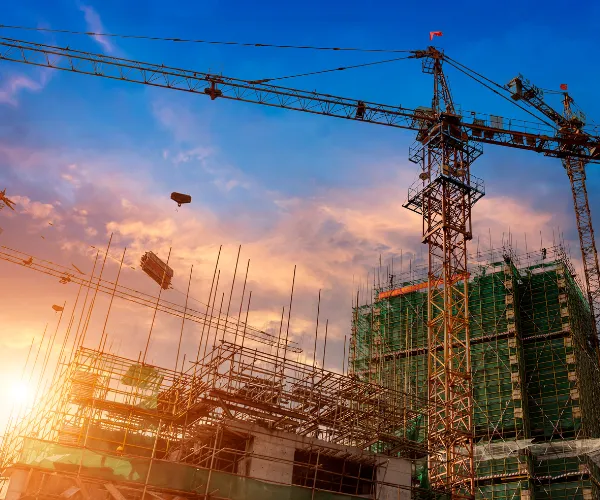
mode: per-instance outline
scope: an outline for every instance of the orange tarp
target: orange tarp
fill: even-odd
[[[389,291],[379,293],[378,299],[382,299],[389,298],[406,294],[420,290],[428,288],[428,282],[426,281],[424,282],[407,286]],[[455,283],[460,280],[464,279],[464,275],[456,275],[452,278],[452,282]],[[466,279],[470,278],[470,273],[466,273]]]

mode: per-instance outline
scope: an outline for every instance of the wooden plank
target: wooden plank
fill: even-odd
[[[89,493],[88,493],[86,488],[83,483],[79,477],[75,477],[75,481],[84,499],[85,500],[90,500],[90,498]]]
[[[125,496],[112,484],[110,483],[105,483],[104,486],[106,490],[110,493],[114,500],[126,500]]]
[[[230,419],[234,419],[234,417],[230,410],[228,409],[227,404],[223,401],[221,397],[217,396],[217,398],[223,410]]]
[[[67,499],[71,497],[75,494],[81,490],[76,486],[71,486],[60,494],[60,497]]]
[[[156,493],[148,490],[145,492],[154,498],[158,500],[165,500],[165,498]]]

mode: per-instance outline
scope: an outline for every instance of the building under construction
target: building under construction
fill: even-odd
[[[217,344],[186,371],[170,370],[81,346],[63,366],[45,397],[26,418],[21,419],[4,440],[1,457],[4,474],[10,478],[6,498],[123,500],[127,499],[178,500],[196,498],[243,500],[347,500],[365,498],[388,500],[443,497],[413,485],[414,460],[427,454],[415,431],[426,416],[426,404],[421,398],[290,359],[298,350],[291,344],[276,341],[268,347],[253,342],[240,332],[237,343],[230,341],[223,323],[212,332]]]
[[[600,453],[600,374],[597,353],[590,338],[594,331],[589,307],[564,252],[558,247],[516,256],[510,251],[493,251],[469,259],[468,299],[474,412],[476,497],[482,499],[562,499],[600,499],[600,461],[593,453]],[[368,303],[354,308],[350,367],[361,380],[428,397],[427,334],[428,303],[426,269],[412,269],[397,275],[387,272],[387,280],[375,286]],[[427,467],[424,461],[417,476],[423,487],[427,487]],[[419,440],[425,440],[424,429]]]

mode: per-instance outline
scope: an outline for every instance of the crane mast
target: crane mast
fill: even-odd
[[[423,216],[423,241],[428,247],[428,398],[430,406],[428,417],[429,479],[434,488],[448,491],[453,499],[472,499],[474,492],[473,419],[473,405],[468,308],[467,242],[472,239],[471,218],[472,207],[483,195],[483,184],[470,174],[471,163],[481,154],[481,149],[470,142],[455,111],[450,92],[442,67],[442,54],[434,49],[429,56],[423,59],[423,71],[433,75],[434,93],[430,114],[436,121],[419,132],[416,144],[411,150],[410,160],[421,165],[420,184],[412,188],[405,207]]]
[[[592,337],[592,344],[597,350],[598,346],[598,325],[600,321],[600,269],[586,185],[586,166],[588,161],[568,154],[561,160],[569,178],[573,199],[580,244],[585,280],[590,308],[593,318],[594,331]],[[563,101],[565,122],[561,129],[561,134],[572,139],[574,144],[570,149],[577,149],[578,138],[587,135],[582,132],[583,118],[572,110],[573,99],[565,92]]]
[[[590,310],[594,317],[594,334],[591,340],[597,348],[598,342],[597,331],[600,320],[600,269],[593,228],[586,184],[586,161],[580,158],[574,158],[566,156],[562,161],[570,181],[576,219],[581,250],[584,274]]]

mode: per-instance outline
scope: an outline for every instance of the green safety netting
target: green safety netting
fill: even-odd
[[[164,376],[159,373],[158,370],[153,367],[139,364],[133,364],[128,369],[128,370],[122,378],[121,381],[124,385],[135,386],[145,389],[148,388],[159,388]]]
[[[474,408],[473,415],[476,436],[482,443],[523,438],[554,439],[600,437],[600,385],[598,381],[598,361],[587,339],[593,328],[587,300],[564,264],[556,261],[519,269],[503,262],[491,263],[487,273],[481,272],[469,282],[469,305]],[[426,289],[382,299],[354,309],[353,367],[359,378],[427,396],[427,294]],[[486,484],[481,478],[477,499],[519,499],[522,492],[534,495],[534,486],[521,482],[517,475],[527,473],[516,458],[502,461],[477,462],[475,474],[479,477],[514,474],[513,480],[504,484]],[[569,482],[565,477],[562,487],[556,484],[540,489],[539,498],[580,498],[590,486],[580,481]],[[429,487],[426,468],[416,472],[416,478],[424,489]],[[565,474],[568,470],[565,464],[558,464],[558,470]]]
[[[313,492],[310,488],[275,484],[218,471],[211,471],[180,463],[155,460],[150,465],[150,460],[145,458],[120,457],[115,455],[42,441],[26,437],[18,464],[65,472],[77,472],[81,470],[81,474],[109,481],[129,481],[143,484],[148,477],[148,486],[173,489],[203,494],[210,493],[217,496],[235,500],[357,500],[361,497],[330,492],[318,491]]]

